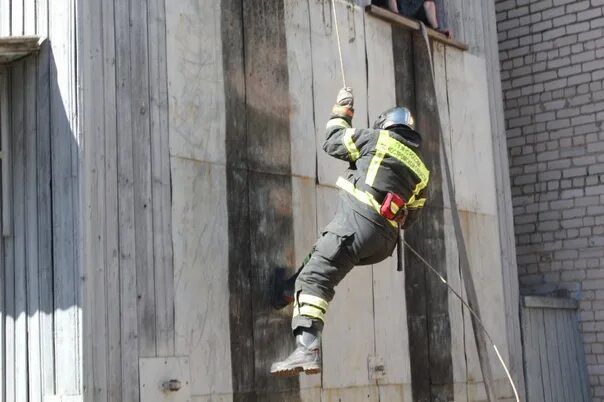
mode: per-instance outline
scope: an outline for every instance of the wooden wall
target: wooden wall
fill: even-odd
[[[168,136],[166,45],[164,1],[131,0],[127,1],[80,2],[78,11],[80,106],[83,164],[82,168],[83,274],[85,278],[84,367],[85,399],[97,401],[139,401],[139,358],[174,356],[175,347],[173,266],[172,249],[172,225]]]
[[[78,207],[79,143],[76,114],[75,33],[75,1],[21,1],[1,0],[0,5],[0,36],[36,35],[49,38],[38,55],[33,55],[2,68],[2,98],[4,151],[8,151],[9,162],[5,167],[4,235],[2,241],[0,264],[0,314],[2,327],[0,401],[42,401],[69,395],[76,398],[82,393],[81,371],[81,273],[79,267],[80,234]]]
[[[523,299],[521,324],[522,328],[522,338],[525,349],[524,362],[525,367],[527,400],[531,402],[560,401],[569,401],[588,402],[592,400],[588,379],[583,341],[579,326],[578,304],[577,300],[525,296]]]

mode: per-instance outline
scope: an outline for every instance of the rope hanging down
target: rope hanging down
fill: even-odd
[[[413,248],[405,241],[404,244],[410,251],[418,257],[425,267],[438,277],[461,302],[471,314],[479,325],[482,332],[486,335],[498,358],[505,372],[514,393],[516,401],[521,402],[516,387],[508,368],[495,343],[492,337],[486,328],[478,313],[466,301],[459,292],[454,289],[440,273]],[[339,29],[335,4],[335,0],[331,0],[334,19],[334,23],[336,34],[339,58],[343,83],[343,87],[347,87],[346,83]],[[426,47],[430,64],[432,65],[432,56],[430,53],[426,28],[421,23],[422,35],[426,43]],[[450,195],[454,200],[454,196],[450,180],[450,175],[445,153],[445,161],[447,173],[447,177],[449,184]],[[433,69],[429,72],[433,75]]]
[[[341,43],[339,32],[339,28],[335,3],[335,0],[332,0],[332,7],[334,18],[334,23],[336,34],[337,42],[341,72],[342,76],[343,86],[345,88],[347,87],[346,82],[344,67],[342,54]]]

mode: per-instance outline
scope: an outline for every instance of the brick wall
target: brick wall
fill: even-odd
[[[581,299],[581,319],[594,402],[604,402],[604,77],[604,0],[496,0],[502,79],[515,220],[515,226],[520,282],[525,293],[567,293]]]

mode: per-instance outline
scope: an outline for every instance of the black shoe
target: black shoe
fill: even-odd
[[[300,334],[296,336],[296,349],[289,356],[286,360],[273,363],[270,371],[272,375],[285,377],[294,376],[301,372],[308,374],[317,374],[321,372],[321,350],[320,333],[317,335],[302,330]]]
[[[286,277],[287,271],[283,268],[276,268],[271,278],[270,293],[270,303],[273,308],[277,310],[283,309],[294,301],[294,289],[295,277],[288,279]]]

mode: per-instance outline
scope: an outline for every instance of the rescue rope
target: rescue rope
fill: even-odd
[[[343,86],[345,88],[347,87],[346,82],[344,67],[342,54],[341,43],[339,32],[339,27],[337,18],[337,14],[335,4],[335,0],[332,0],[332,7],[334,18],[334,23],[336,34],[337,42],[341,72],[342,76]]]
[[[488,338],[504,370],[513,389],[515,396],[517,402],[521,402],[520,401],[516,387],[507,366],[496,345],[492,337],[480,317],[470,305],[465,300],[460,293],[453,288],[443,276],[406,241],[403,241],[405,246],[433,273],[436,275],[461,302],[474,317],[480,325],[482,330]]]

